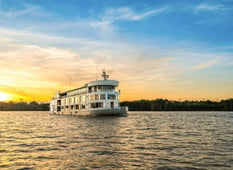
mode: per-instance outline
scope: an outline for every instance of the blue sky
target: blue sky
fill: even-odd
[[[72,27],[67,26],[67,27],[60,30],[53,27],[60,23],[74,24],[78,27],[78,23],[83,24],[88,24],[92,23],[109,31],[118,31],[121,35],[133,38],[140,39],[145,38],[153,41],[154,39],[159,38],[172,40],[201,42],[213,45],[223,45],[232,44],[231,40],[233,35],[231,18],[233,14],[231,1],[166,1],[136,1],[132,0],[128,1],[99,0],[83,1],[80,0],[56,1],[51,0],[47,1],[39,1],[26,0],[19,1],[13,0],[1,0],[1,12],[4,18],[8,20],[2,21],[3,25],[24,30],[27,29],[35,29],[42,32],[46,31],[50,33],[55,31],[57,34],[71,36],[78,34],[78,30],[72,30]],[[94,30],[92,35],[97,36],[94,38],[104,38],[97,34]],[[44,25],[48,28],[40,27],[40,23]],[[69,33],[64,31],[67,30],[72,31]],[[85,36],[86,36],[90,33],[87,31]]]
[[[69,0],[65,1],[55,0],[19,0],[0,0],[0,62],[1,66],[0,71],[1,76],[0,91],[4,91],[26,99],[32,96],[39,100],[46,100],[58,90],[65,90],[68,86],[68,77],[72,78],[73,86],[80,86],[95,78],[96,71],[100,72],[104,68],[110,72],[111,78],[120,80],[123,100],[162,98],[175,99],[209,99],[218,100],[224,98],[229,98],[233,96],[233,80],[232,75],[233,67],[233,2],[229,0],[213,0],[209,1],[197,0],[182,1],[166,0],[127,0],[118,1],[110,0]],[[37,93],[38,88],[49,94],[45,97]]]

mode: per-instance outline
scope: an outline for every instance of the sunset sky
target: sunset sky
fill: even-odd
[[[58,91],[69,90],[71,81],[71,88],[82,86],[86,83],[96,79],[96,73],[100,77],[101,72],[104,68],[110,75],[110,79],[120,80],[121,101],[130,100],[164,98],[172,100],[219,100],[233,97],[233,0],[227,0],[191,0],[187,1],[179,0],[70,0],[0,0],[0,100],[29,101],[48,101]]]

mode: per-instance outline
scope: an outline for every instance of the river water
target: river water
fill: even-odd
[[[51,115],[46,112],[0,112],[0,169],[23,169],[27,170],[32,169],[156,169],[160,170],[189,169],[233,169],[233,112],[129,112],[128,117],[84,117]]]

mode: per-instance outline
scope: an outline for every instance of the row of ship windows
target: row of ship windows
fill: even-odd
[[[71,103],[80,102],[85,103],[86,99],[86,96],[82,95],[84,96],[79,96],[67,98],[61,100],[61,104],[64,105],[67,103]],[[60,104],[59,102],[58,104]]]
[[[93,92],[97,92],[99,90],[105,91],[109,90],[113,90],[116,88],[114,86],[110,85],[100,85],[96,86],[93,86],[88,88],[88,91],[89,93]]]
[[[90,108],[103,108],[104,106],[102,102],[94,102],[96,103],[91,103]],[[113,102],[114,101],[110,102],[110,107],[113,108],[117,106],[119,106],[119,102],[118,104]]]
[[[117,98],[118,97],[114,94],[93,94],[91,95],[90,96],[90,101],[99,100],[106,100],[104,99],[112,100],[116,100]],[[60,104],[65,105],[67,103],[71,103],[80,102],[85,103],[86,99],[86,96],[82,95],[84,96],[79,96],[67,98],[61,100],[61,103],[57,103]]]
[[[74,110],[73,109],[79,110],[77,109],[85,109],[86,108],[84,104],[79,104],[81,105],[72,105],[71,104],[70,109]],[[61,109],[69,109],[69,107],[67,106],[62,106]]]
[[[86,108],[84,104],[80,104],[80,106],[78,103],[77,105],[63,106],[61,108],[62,110],[67,109],[75,110],[84,109]],[[96,103],[91,103],[90,106],[90,108],[103,108],[104,104],[103,106],[103,102],[94,102]],[[111,102],[110,105],[111,108],[115,107],[114,106],[114,102]]]
[[[77,105],[63,106],[61,108],[62,110],[67,109],[75,110],[84,109],[86,108],[84,104],[80,104],[80,106],[78,103]],[[90,108],[103,108],[103,103],[101,102],[95,102],[97,103],[92,103],[90,104]]]
[[[90,93],[93,92],[97,92],[97,90],[104,90],[102,91],[114,90],[115,88],[114,86],[110,85],[101,85],[97,86],[93,86],[88,88],[88,92]],[[82,88],[82,89],[75,90],[68,93],[70,95],[75,95],[83,93],[86,93],[87,88],[86,90],[86,88]]]
[[[99,100],[105,100],[106,98],[106,94],[93,94],[91,95],[90,96],[90,101]],[[116,99],[116,95],[114,94],[107,94],[107,99],[111,100],[115,100]]]

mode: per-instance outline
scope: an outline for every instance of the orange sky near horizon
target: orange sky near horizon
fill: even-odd
[[[129,81],[131,82],[126,81],[120,81],[120,85],[118,88],[121,92],[120,101],[131,101],[145,99],[151,100],[161,98],[165,99],[182,101],[185,100],[211,100],[218,101],[224,99],[232,98],[232,94],[228,93],[228,89],[222,90],[220,94],[217,93],[213,95],[212,91],[219,90],[215,87],[208,87],[208,86],[196,89],[188,86],[184,84],[182,84],[186,86],[180,88],[179,85],[170,84],[170,85],[163,84],[162,82],[147,84],[148,82],[141,82],[135,81],[137,82]],[[0,101],[13,101],[15,102],[28,101],[49,102],[52,97],[59,91],[65,91],[70,89],[69,79],[68,78],[64,84],[57,82],[57,84],[51,80],[51,85],[49,85],[49,81],[47,82],[48,86],[47,88],[43,87],[17,87],[15,88],[13,87],[1,88],[0,95]],[[90,81],[81,81],[73,79],[73,83],[71,80],[71,89],[74,88],[80,87]],[[94,76],[91,77],[94,78],[89,80],[95,80]],[[113,78],[117,80],[117,76]]]

